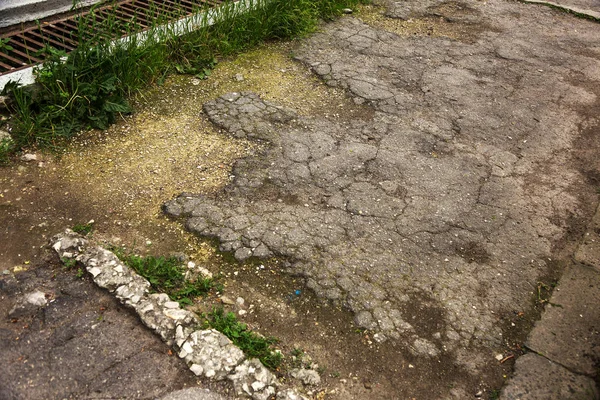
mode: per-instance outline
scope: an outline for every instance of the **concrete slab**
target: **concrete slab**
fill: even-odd
[[[525,0],[526,3],[540,4],[545,5],[561,8],[574,13],[585,15],[592,18],[600,20],[600,1],[596,0],[562,0],[557,2],[555,1],[533,0]]]
[[[566,367],[575,372],[592,376],[597,375],[597,361],[600,354],[600,301],[600,273],[586,266],[576,264],[567,268],[546,309],[543,317],[536,325],[530,334],[526,345],[531,349]]]
[[[569,6],[578,8],[582,9],[591,10],[596,12],[600,12],[600,0],[558,0],[556,2],[564,6]]]
[[[590,378],[575,374],[563,367],[537,354],[530,353],[518,358],[515,367],[515,375],[503,389],[500,396],[500,400],[570,400],[593,400],[598,399],[598,391],[596,385]]]

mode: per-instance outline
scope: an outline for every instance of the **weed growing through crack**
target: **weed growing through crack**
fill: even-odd
[[[106,129],[121,114],[133,112],[127,98],[152,84],[160,84],[170,73],[184,73],[206,78],[219,58],[240,52],[267,40],[292,38],[314,30],[320,19],[331,19],[342,12],[343,8],[353,7],[364,0],[246,0],[247,11],[241,13],[238,5],[230,0],[221,5],[218,13],[209,13],[207,9],[197,8],[196,20],[188,20],[184,35],[167,22],[182,17],[181,13],[168,13],[151,0],[145,18],[148,29],[139,35],[142,24],[134,18],[126,21],[119,19],[115,8],[99,9],[94,7],[87,14],[79,16],[77,32],[73,34],[79,44],[69,55],[46,45],[38,55],[45,62],[35,69],[36,85],[24,88],[15,84],[7,85],[5,89],[13,98],[11,128],[14,146],[0,149],[0,156],[29,147],[57,148],[81,130],[92,128]],[[209,16],[214,24],[209,26]]]
[[[290,366],[293,368],[302,368],[304,367],[304,363],[305,353],[303,349],[298,348],[294,348],[291,352],[291,356]]]
[[[77,265],[77,261],[78,260],[65,257],[62,257],[61,260],[65,269],[69,270],[73,270]],[[84,278],[85,273],[84,269],[80,267],[78,267],[76,271],[75,276],[80,279]]]
[[[10,139],[6,138],[4,138],[0,140],[0,165],[6,165],[9,163],[11,154],[14,152],[15,148],[14,142]]]
[[[93,227],[93,222],[89,222],[85,224],[77,224],[71,229],[75,232],[84,236],[87,236],[92,231]]]
[[[210,312],[207,317],[206,325],[217,330],[226,336],[250,358],[257,358],[268,368],[274,370],[280,366],[282,361],[282,354],[271,347],[278,342],[278,339],[271,337],[264,337],[255,332],[249,330],[246,324],[238,321],[236,315],[232,312],[225,312],[221,307]]]
[[[74,267],[77,263],[78,262],[74,259],[66,258],[67,257],[62,257],[61,260],[63,264],[66,269],[70,269]]]
[[[147,256],[143,257],[131,254],[127,254],[123,249],[117,248],[110,248],[122,262],[134,270],[149,281],[154,291],[166,293],[173,300],[179,302],[181,306],[192,304],[194,298],[205,296],[212,290],[220,291],[221,286],[212,278],[204,278],[200,276],[192,280],[185,279],[186,267],[182,265],[180,260],[175,257],[163,257]]]
[[[166,293],[173,300],[178,301],[181,305],[192,304],[192,299],[208,294],[211,290],[222,291],[223,287],[212,278],[203,278],[199,277],[195,280],[186,280],[185,275],[186,269],[177,257],[159,257],[149,256],[143,257],[126,253],[123,248],[111,247],[110,250],[125,264],[150,281],[153,291]],[[257,358],[268,368],[274,370],[278,368],[282,361],[282,354],[271,347],[279,341],[272,337],[264,337],[248,329],[247,325],[239,321],[233,312],[225,313],[222,308],[214,310],[205,317],[205,328],[212,328],[224,334],[250,358]]]

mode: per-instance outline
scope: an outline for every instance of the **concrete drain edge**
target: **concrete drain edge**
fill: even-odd
[[[229,338],[214,329],[204,330],[195,329],[200,325],[200,320],[195,313],[182,309],[178,302],[171,301],[167,294],[161,293],[149,294],[150,283],[120,261],[114,253],[99,246],[92,246],[85,238],[69,229],[51,238],[51,245],[62,260],[75,260],[83,265],[91,275],[94,282],[116,296],[120,303],[135,310],[142,322],[160,336],[164,342],[173,347],[195,375],[215,380],[230,380],[237,396],[249,397],[256,400],[266,400],[276,395],[277,400],[308,400],[296,388],[281,389],[280,381],[257,359],[247,359],[241,349],[234,345]]]

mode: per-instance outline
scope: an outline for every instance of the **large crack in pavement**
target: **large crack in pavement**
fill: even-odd
[[[555,245],[567,233],[569,218],[588,217],[594,206],[582,204],[582,195],[590,190],[572,158],[573,143],[580,134],[579,124],[596,125],[597,120],[578,111],[596,103],[600,62],[581,50],[598,46],[600,31],[591,29],[572,32],[572,19],[554,16],[552,26],[532,19],[512,19],[514,11],[528,15],[524,5],[491,0],[484,6],[461,2],[460,13],[452,16],[457,23],[480,13],[495,26],[476,26],[477,40],[463,41],[420,36],[405,38],[349,17],[331,24],[301,44],[295,54],[329,85],[346,89],[355,102],[373,109],[368,117],[340,119],[307,116],[266,101],[251,93],[230,93],[203,105],[210,120],[231,135],[269,143],[263,154],[239,160],[233,168],[234,181],[214,196],[184,193],[164,206],[166,214],[186,219],[186,228],[202,236],[219,238],[221,251],[231,251],[238,258],[281,256],[289,260],[289,272],[306,277],[307,285],[321,296],[344,305],[354,312],[356,325],[378,332],[377,340],[401,339],[415,355],[435,356],[453,353],[458,364],[478,364],[472,347],[498,348],[503,340],[502,314],[531,310],[531,293],[558,251]],[[457,9],[436,5],[436,15]]]

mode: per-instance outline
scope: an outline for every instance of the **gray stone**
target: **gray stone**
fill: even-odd
[[[21,318],[21,317],[34,314],[39,308],[47,305],[47,300],[44,293],[40,291],[34,291],[26,294],[17,299],[13,307],[9,310],[8,315],[12,318]]]
[[[277,393],[276,399],[279,400],[308,400],[309,398],[301,394],[295,389],[291,389],[287,388],[289,389],[282,390]]]
[[[39,307],[44,306],[47,304],[47,300],[44,293],[40,291],[35,291],[31,293],[30,293],[25,296],[25,301],[28,303]]]
[[[24,161],[30,162],[31,161],[36,161],[37,159],[37,155],[35,154],[27,153],[23,155],[22,154],[21,159]]]
[[[300,380],[303,384],[312,386],[319,385],[321,381],[321,379],[317,371],[309,369],[304,369],[301,368],[297,369],[292,369],[289,374],[294,378]]]
[[[59,234],[53,237],[51,241],[52,248],[58,253],[59,257],[72,259],[77,257],[88,243],[86,239],[67,228],[64,233]]]
[[[188,388],[172,392],[165,396],[160,398],[160,400],[224,400],[224,397],[216,393],[212,392],[208,389],[200,388]]]
[[[221,296],[220,299],[223,304],[230,305],[234,305],[235,303],[236,302],[232,299],[226,296]]]
[[[438,356],[440,353],[439,349],[431,342],[423,338],[418,338],[413,341],[412,347],[410,348],[415,355],[434,357]]]
[[[89,279],[77,279],[74,270],[56,266],[54,250],[44,248],[34,252],[38,257],[27,266],[27,270],[10,276],[0,276],[0,317],[0,399],[154,399],[186,386],[196,386],[197,378],[179,358],[166,355],[169,349],[156,334],[142,325],[135,314],[123,308],[110,292],[100,288]],[[18,317],[6,318],[6,312],[11,309],[15,300],[34,291],[50,294],[46,307],[31,306],[31,312]],[[19,322],[11,324],[11,318],[19,318]]]
[[[588,377],[574,374],[565,368],[537,354],[529,353],[520,357],[516,362],[514,375],[503,389],[500,396],[500,400],[594,400],[598,398],[599,392],[593,380]]]

